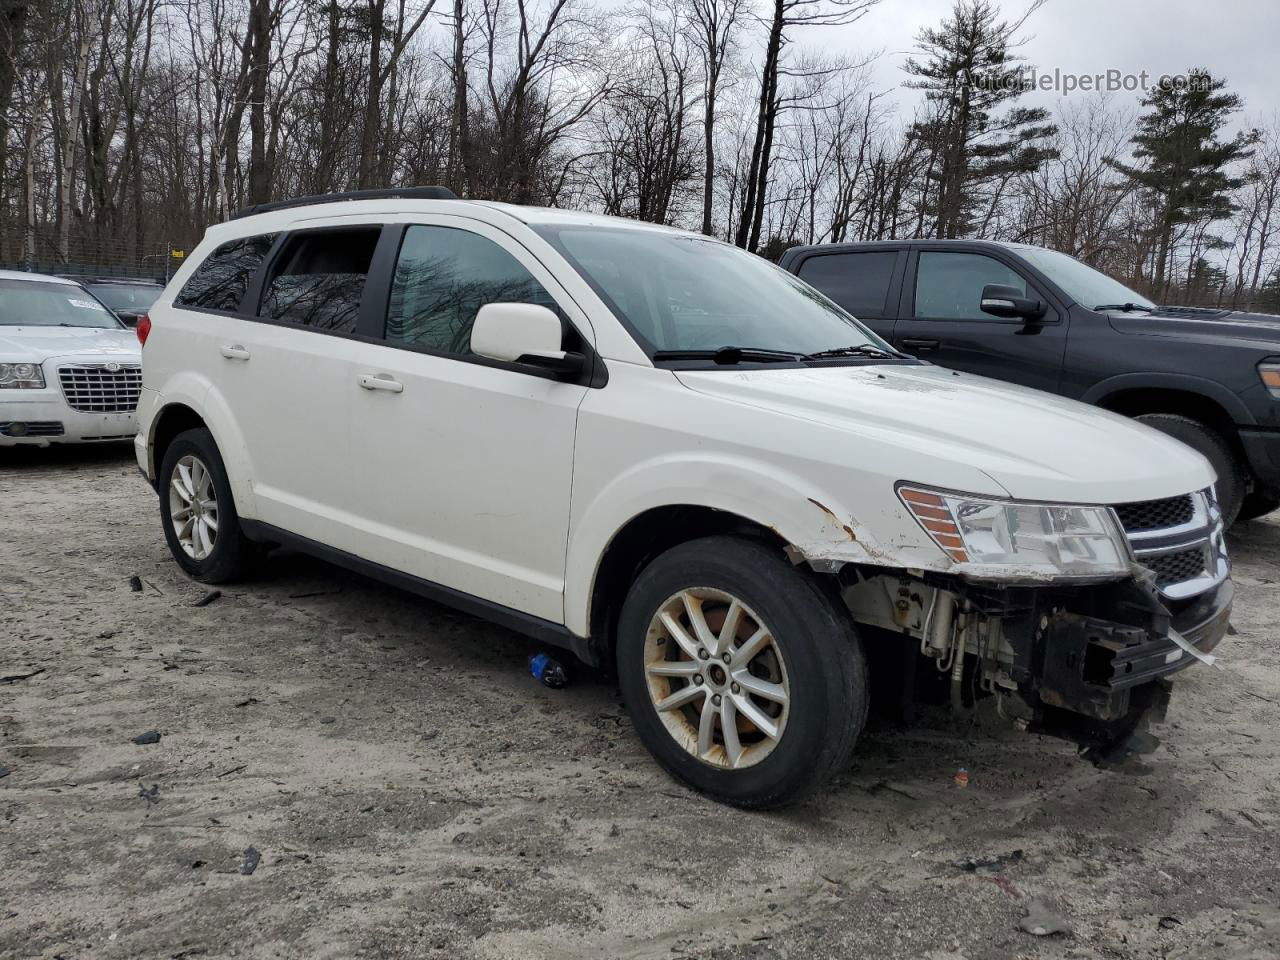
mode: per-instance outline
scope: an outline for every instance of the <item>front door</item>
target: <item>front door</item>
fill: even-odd
[[[1056,393],[1065,351],[1067,327],[1066,318],[1017,268],[1013,260],[999,254],[931,248],[918,250],[913,256],[905,284],[903,315],[894,329],[895,346],[922,359],[945,366]],[[1050,304],[1044,318],[1038,322],[1004,319],[983,313],[980,308],[982,290],[987,283],[1013,286]]]
[[[406,225],[388,282],[383,343],[358,343],[353,353],[352,410],[353,461],[363,537],[358,555],[434,583],[563,624],[563,586],[577,411],[588,387],[473,355],[468,340],[479,307],[492,302],[536,303],[557,309],[564,320],[566,349],[582,349],[578,337],[591,335],[586,320],[540,264],[499,229],[461,217],[423,216]]]

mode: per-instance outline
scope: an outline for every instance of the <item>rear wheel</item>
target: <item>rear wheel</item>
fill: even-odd
[[[165,452],[160,471],[160,509],[165,538],[175,560],[193,579],[210,583],[223,583],[242,577],[249,569],[257,548],[242,532],[225,469],[214,439],[206,428],[187,430],[174,438]]]
[[[1226,527],[1235,522],[1242,509],[1246,486],[1244,469],[1228,442],[1217,432],[1203,423],[1184,416],[1169,414],[1146,414],[1135,419],[1191,447],[1209,460],[1217,475],[1215,491]]]
[[[640,738],[662,766],[679,779],[720,800],[746,807],[769,807],[789,803],[816,789],[846,764],[866,716],[868,697],[865,660],[851,620],[838,599],[813,577],[793,567],[778,550],[736,537],[712,537],[675,547],[652,562],[635,581],[621,612],[617,649],[618,679]]]

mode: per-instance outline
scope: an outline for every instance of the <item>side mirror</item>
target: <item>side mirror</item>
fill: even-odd
[[[482,306],[478,312],[471,331],[470,345],[473,353],[490,359],[521,364],[564,374],[579,373],[586,362],[583,354],[561,350],[563,333],[560,319],[552,310],[540,305],[516,303],[492,303]]]
[[[1015,287],[997,284],[988,284],[983,288],[980,306],[982,311],[997,317],[1035,321],[1041,319],[1046,311],[1046,306],[1041,300],[1027,297],[1024,292]]]

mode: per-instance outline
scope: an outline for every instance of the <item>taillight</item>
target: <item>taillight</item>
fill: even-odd
[[[147,339],[151,330],[151,321],[148,314],[144,313],[139,318],[135,330],[138,339],[141,345],[145,345]]]

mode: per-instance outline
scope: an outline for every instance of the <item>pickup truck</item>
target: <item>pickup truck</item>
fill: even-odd
[[[1037,246],[984,241],[910,240],[791,247],[779,264],[829,297],[903,352],[937,364],[1054,393],[1136,419],[1187,444],[1207,458],[1217,474],[1216,494],[1226,523],[1262,516],[1280,504],[1280,317],[1224,310],[1159,306],[1115,280],[1068,255]]]

